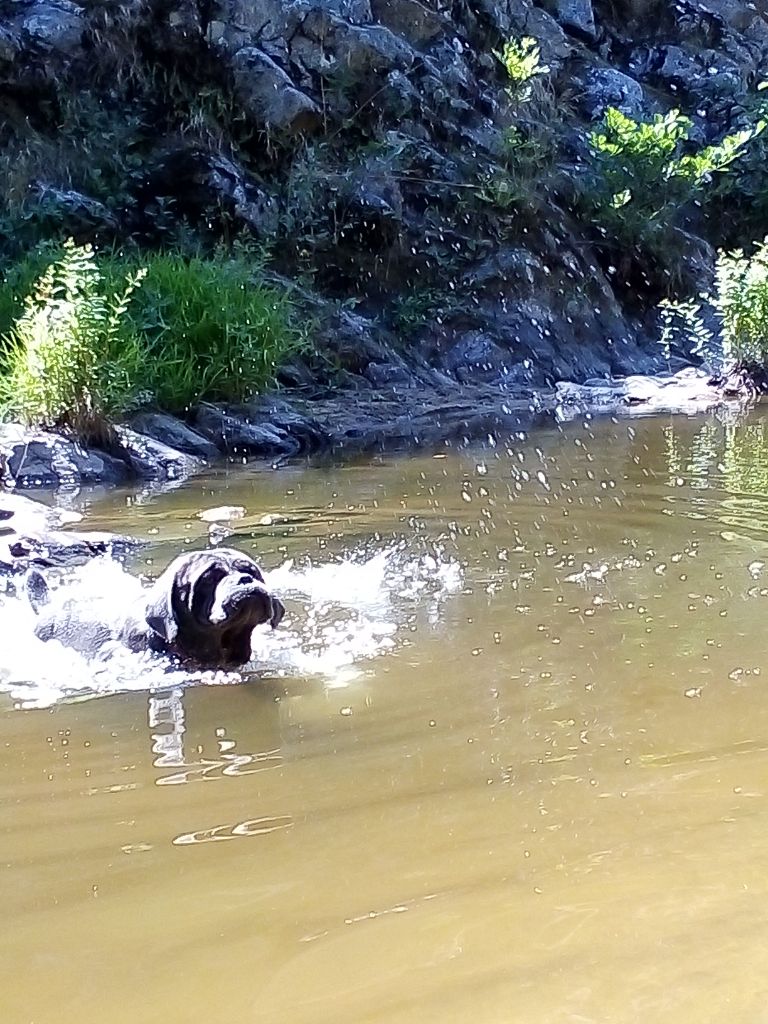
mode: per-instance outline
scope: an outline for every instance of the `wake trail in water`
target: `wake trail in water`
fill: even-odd
[[[116,642],[91,660],[55,641],[42,642],[33,635],[37,617],[25,596],[0,595],[0,692],[7,692],[20,707],[48,707],[63,699],[84,699],[121,692],[149,690],[181,685],[237,683],[247,675],[319,677],[327,687],[345,686],[361,673],[363,662],[396,649],[402,629],[417,616],[433,627],[440,622],[444,601],[464,585],[461,564],[437,547],[417,554],[403,541],[373,552],[363,549],[329,561],[290,560],[265,575],[267,585],[284,600],[288,613],[277,631],[262,626],[253,631],[253,661],[241,671],[190,671],[168,665],[168,660],[148,653],[134,654]],[[109,558],[99,558],[79,570],[75,579],[64,583],[53,593],[53,601],[72,601],[98,608],[125,607],[141,595],[142,582]]]

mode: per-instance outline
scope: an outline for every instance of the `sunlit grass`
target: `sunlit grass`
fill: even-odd
[[[142,404],[181,414],[202,400],[243,401],[273,384],[278,366],[303,346],[306,333],[299,325],[288,291],[264,282],[262,265],[247,253],[188,258],[177,253],[123,256],[114,253],[97,257],[91,247],[66,243],[61,249],[36,252],[11,271],[0,289],[0,331],[4,332],[0,360],[0,402],[4,415],[34,425],[68,429],[88,441],[109,421]]]

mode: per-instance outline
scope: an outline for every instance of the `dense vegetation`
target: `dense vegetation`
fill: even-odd
[[[558,311],[560,325],[587,334],[604,321],[587,319],[614,301],[666,347],[753,364],[766,360],[766,254],[761,240],[768,230],[768,157],[762,95],[755,82],[735,85],[726,103],[715,93],[684,88],[635,104],[601,102],[597,115],[583,106],[584,66],[600,68],[595,42],[574,43],[567,58],[561,37],[502,32],[470,6],[448,17],[441,10],[377,39],[325,12],[294,26],[302,45],[254,36],[265,49],[215,50],[205,33],[159,25],[167,10],[146,2],[130,7],[92,4],[73,54],[54,75],[22,67],[15,87],[0,86],[0,184],[7,201],[0,225],[4,280],[0,290],[0,401],[6,415],[95,437],[107,422],[145,403],[182,414],[200,400],[243,400],[274,383],[279,366],[321,343],[311,328],[315,308],[361,309],[379,330],[396,334],[402,351],[427,335],[434,351],[460,330],[499,332],[505,344],[535,358],[537,337],[546,341],[538,308],[528,315],[529,336],[503,322],[519,297]],[[627,66],[624,27],[605,14],[603,51]],[[245,52],[276,85],[257,95],[239,60]],[[690,29],[672,13],[656,27],[676,38]],[[332,376],[355,360],[348,350],[321,363]],[[293,114],[268,104],[290,94]],[[495,257],[510,271],[487,271]]]
[[[273,382],[277,365],[302,347],[303,335],[296,324],[297,316],[286,293],[255,279],[255,266],[247,253],[215,254],[206,259],[166,253],[127,257],[112,253],[97,257],[90,245],[78,246],[70,239],[58,250],[39,252],[16,267],[0,292],[0,311],[9,317],[1,355],[0,402],[6,413],[29,423],[73,430],[78,436],[91,440],[101,437],[109,421],[144,403],[182,414],[202,400],[245,400]],[[41,259],[51,261],[37,278]]]

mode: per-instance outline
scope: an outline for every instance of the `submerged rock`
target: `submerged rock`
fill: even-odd
[[[99,532],[77,533],[61,528],[81,518],[76,514],[67,513],[19,495],[0,491],[0,575],[20,573],[33,566],[67,568],[83,564],[96,556],[105,554],[121,559],[140,547],[142,542],[123,536]]]

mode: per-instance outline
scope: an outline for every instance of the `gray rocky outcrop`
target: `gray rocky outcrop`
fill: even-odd
[[[220,450],[210,440],[176,417],[163,413],[147,410],[143,410],[133,415],[128,424],[136,433],[161,442],[170,448],[204,461],[213,461],[221,455]]]
[[[741,374],[718,379],[703,370],[689,367],[675,373],[592,379],[583,384],[561,381],[550,389],[527,384],[531,369],[521,364],[505,373],[499,350],[480,334],[466,336],[445,354],[446,373],[426,368],[407,377],[403,367],[371,362],[358,385],[325,395],[262,396],[241,406],[202,405],[194,414],[195,429],[171,417],[147,412],[134,417],[132,423],[207,457],[228,457],[238,462],[261,458],[278,467],[287,460],[330,452],[345,454],[401,451],[416,448],[435,449],[504,439],[514,433],[551,420],[565,420],[585,414],[640,415],[663,412],[693,414],[732,403],[742,404],[755,396],[749,380]],[[201,458],[185,454],[126,427],[118,429],[125,461],[94,451],[73,453],[71,443],[54,435],[25,434],[13,427],[15,446],[8,447],[8,427],[0,438],[0,470],[4,451],[11,451],[2,479],[16,488],[50,489],[91,483],[110,484],[141,480],[177,480],[204,465]],[[66,525],[61,515],[33,502],[20,537],[19,522],[7,523],[11,515],[30,508],[25,499],[0,490],[0,540],[17,545],[5,560],[5,566],[27,564],[18,559],[57,560],[60,548],[70,560],[104,552],[104,538],[78,536],[77,542],[51,534]],[[29,462],[18,461],[18,445],[29,446]],[[481,374],[470,373],[479,363]]]
[[[39,431],[28,431],[18,424],[0,425],[0,455],[4,469],[3,479],[12,481],[15,487],[26,489],[75,486],[94,483],[122,484],[129,479],[130,473],[126,464],[116,457],[94,450],[85,450],[74,442],[54,433]]]
[[[243,47],[233,56],[232,61],[236,96],[246,113],[255,123],[295,134],[311,132],[320,125],[322,116],[320,108],[312,99],[295,87],[289,75],[270,57],[256,47]]]
[[[119,485],[135,480],[179,481],[202,467],[200,460],[125,427],[117,428],[118,442],[111,453],[84,447],[69,438],[49,431],[26,430],[19,424],[0,424],[0,482],[24,490],[56,488],[78,488],[85,485],[98,484]]]

